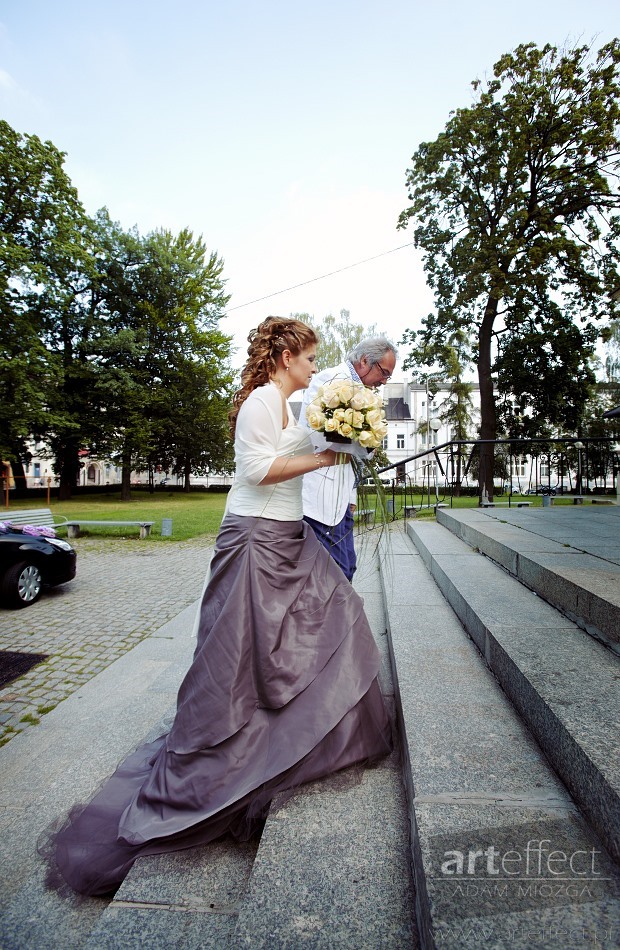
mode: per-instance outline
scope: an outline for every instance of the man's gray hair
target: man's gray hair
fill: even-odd
[[[387,351],[391,351],[396,358],[398,354],[396,346],[385,336],[379,336],[375,337],[370,337],[362,340],[346,355],[346,359],[353,364],[358,363],[364,356],[373,365],[379,362]]]

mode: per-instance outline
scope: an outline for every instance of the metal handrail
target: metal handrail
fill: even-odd
[[[452,454],[462,447],[472,446],[464,471],[466,476],[476,448],[485,444],[504,445],[515,446],[518,454],[523,454],[527,446],[544,445],[560,445],[569,446],[578,444],[580,453],[584,448],[585,472],[589,471],[588,462],[588,448],[594,444],[618,443],[618,436],[566,436],[562,437],[535,437],[531,438],[519,437],[496,439],[458,440],[456,439],[428,447],[422,451],[378,469],[376,474],[382,474],[420,460],[434,456],[444,478],[445,474],[438,454],[447,450]],[[446,487],[452,487],[457,483],[454,479],[450,482],[446,479]],[[581,494],[581,462],[578,477],[580,483],[578,493]],[[551,487],[551,463],[549,469],[548,483]],[[565,475],[560,471],[559,477],[562,485]],[[407,483],[405,478],[404,488],[405,492],[405,508],[406,502]],[[431,507],[430,498],[430,477],[428,490],[429,498],[428,507]],[[512,490],[508,495],[508,503],[511,504]],[[612,461],[612,479],[615,473]],[[437,485],[436,487],[436,499],[438,504]],[[513,477],[510,473],[509,477],[512,484]],[[614,450],[611,456],[619,454]],[[452,493],[449,501],[452,507]],[[511,450],[510,457],[514,454]]]

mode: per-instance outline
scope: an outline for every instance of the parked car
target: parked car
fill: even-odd
[[[368,487],[376,487],[376,483],[374,478],[370,477],[365,477],[361,485]],[[388,478],[383,477],[379,477],[378,480],[381,485],[385,487],[392,487],[392,480]]]
[[[530,486],[525,492],[526,495],[542,494],[543,495],[556,495],[556,489],[547,485],[539,484],[534,486]]]
[[[12,527],[5,521],[0,527],[0,601],[2,605],[14,608],[22,608],[34,603],[39,597],[44,586],[57,586],[68,582],[76,576],[77,558],[75,550],[66,540],[39,533],[40,529],[32,528],[28,526]]]

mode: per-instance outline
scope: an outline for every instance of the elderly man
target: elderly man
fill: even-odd
[[[303,501],[304,519],[311,525],[319,539],[339,565],[350,581],[356,568],[356,558],[353,534],[353,513],[356,503],[355,475],[351,464],[319,468],[303,477]],[[397,350],[393,343],[383,336],[363,339],[347,356],[343,363],[317,373],[304,393],[300,422],[306,425],[306,408],[316,394],[318,387],[339,379],[350,380],[374,388],[388,381],[393,373],[397,356]]]

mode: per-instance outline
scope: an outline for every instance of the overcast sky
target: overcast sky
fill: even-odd
[[[176,232],[187,226],[222,257],[231,301],[222,328],[235,336],[237,366],[244,361],[246,333],[268,314],[308,312],[318,320],[347,308],[355,322],[377,326],[398,342],[406,328],[416,328],[433,305],[410,231],[396,231],[398,213],[408,205],[404,179],[411,155],[422,141],[434,139],[443,128],[451,110],[471,103],[471,80],[489,75],[498,56],[522,43],[603,43],[620,33],[619,0],[450,0],[422,3],[417,0],[311,0],[175,0],[0,0],[0,114],[18,131],[48,139],[67,154],[66,168],[89,214],[104,206],[125,229],[136,224],[141,234],[162,226]],[[305,285],[250,305],[245,304],[300,284]]]

